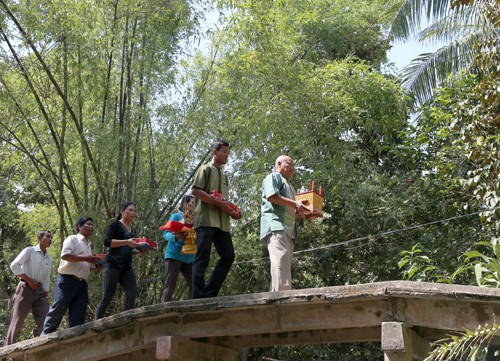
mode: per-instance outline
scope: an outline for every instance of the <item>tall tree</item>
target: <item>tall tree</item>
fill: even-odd
[[[186,1],[143,1],[113,0],[96,3],[92,1],[66,1],[54,2],[42,0],[13,2],[2,0],[0,4],[0,39],[3,45],[0,60],[2,71],[0,79],[1,112],[0,129],[0,158],[10,160],[4,168],[12,173],[6,188],[18,189],[20,196],[7,198],[7,203],[14,209],[24,203],[25,208],[16,224],[7,224],[31,234],[39,228],[38,213],[46,215],[45,226],[55,231],[59,227],[52,250],[56,259],[62,238],[73,232],[76,219],[83,214],[94,217],[96,226],[95,239],[99,240],[121,201],[134,200],[140,209],[137,224],[140,235],[156,239],[160,236],[157,228],[188,187],[182,186],[194,167],[188,163],[190,148],[184,146],[193,142],[188,130],[183,126],[184,120],[176,115],[177,109],[166,112],[169,88],[175,79],[174,67],[180,43],[190,35],[197,20]],[[139,279],[161,274],[162,268],[157,265],[159,254],[137,261]],[[158,298],[151,282],[140,289],[150,292],[148,303]],[[9,247],[22,247],[12,239],[7,242]],[[93,245],[96,252],[102,251],[98,241]]]

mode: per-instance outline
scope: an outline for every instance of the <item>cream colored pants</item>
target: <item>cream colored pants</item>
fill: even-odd
[[[294,239],[290,238],[284,231],[279,231],[270,233],[264,240],[267,245],[270,257],[271,271],[271,283],[270,290],[271,292],[285,290],[290,290],[292,287],[291,266],[294,247]]]

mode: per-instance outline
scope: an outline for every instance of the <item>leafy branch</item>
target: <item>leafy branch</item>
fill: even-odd
[[[487,324],[483,326],[479,325],[475,330],[467,330],[464,332],[446,339],[441,340],[436,342],[437,346],[424,361],[445,361],[466,360],[475,361],[484,360],[488,352],[488,346],[490,341],[500,330],[500,325],[494,321],[491,326]],[[498,351],[496,351],[494,356],[498,357]]]

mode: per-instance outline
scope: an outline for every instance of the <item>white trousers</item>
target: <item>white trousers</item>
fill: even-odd
[[[292,287],[292,281],[291,268],[294,246],[294,240],[283,231],[276,231],[278,232],[273,232],[264,239],[265,243],[267,243],[270,259],[271,271],[271,283],[270,290],[271,292],[285,290],[290,290]]]

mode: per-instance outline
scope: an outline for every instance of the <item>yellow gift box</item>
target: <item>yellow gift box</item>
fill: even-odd
[[[312,208],[313,211],[316,211],[322,213],[324,197],[318,193],[314,191],[307,191],[305,192],[298,193],[295,195],[295,199],[302,202],[305,206]]]

